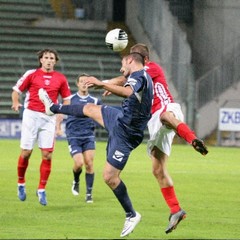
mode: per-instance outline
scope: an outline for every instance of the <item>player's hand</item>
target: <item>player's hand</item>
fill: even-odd
[[[19,112],[20,108],[22,108],[22,104],[18,103],[14,104],[13,104],[11,108],[13,110],[16,112]]]
[[[63,122],[64,116],[63,114],[57,114],[56,121],[56,136],[62,136],[63,135],[63,131],[61,127],[61,123]]]
[[[62,129],[56,129],[56,136],[62,136],[63,134],[63,133]]]
[[[103,91],[105,92],[101,95],[105,97],[111,95],[112,93],[111,92],[106,90],[107,91]]]
[[[84,82],[88,87],[94,87],[92,86],[102,87],[104,83],[98,79],[92,76],[88,77],[85,77]]]

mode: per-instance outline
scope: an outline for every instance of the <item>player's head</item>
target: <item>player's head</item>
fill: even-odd
[[[90,75],[84,73],[79,75],[78,76],[76,80],[76,86],[77,86],[79,91],[82,93],[87,92],[88,90],[88,86],[86,85],[84,79],[85,81],[85,77],[89,77]]]
[[[144,63],[144,56],[140,55],[142,54],[137,52],[133,52],[128,55],[123,57],[122,60],[122,66],[120,70],[121,73],[126,77],[127,77],[133,72],[138,71],[142,69],[143,69]]]
[[[36,54],[38,55],[39,67],[42,67],[43,63],[43,58],[46,57],[46,56],[54,61],[54,65],[59,61],[59,57],[57,51],[53,49],[46,48],[46,49],[41,50]]]
[[[144,44],[140,43],[138,43],[136,44],[130,48],[130,53],[134,52],[138,52],[139,53],[143,56],[145,61],[148,61],[149,59],[149,51],[148,47]]]

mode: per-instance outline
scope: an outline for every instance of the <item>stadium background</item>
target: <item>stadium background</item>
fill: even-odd
[[[104,38],[107,31],[115,27],[121,27],[129,33],[129,47],[135,42],[146,42],[150,47],[152,59],[161,64],[165,69],[169,82],[170,89],[178,102],[182,104],[187,123],[194,128],[198,136],[206,140],[210,144],[216,144],[216,140],[218,121],[218,112],[220,107],[239,108],[240,104],[240,31],[239,26],[240,16],[240,0],[135,0],[128,1],[120,0],[0,0],[0,120],[0,137],[5,138],[7,133],[12,130],[10,119],[20,119],[22,115],[11,111],[11,95],[12,87],[20,76],[28,69],[37,67],[37,58],[35,54],[38,50],[48,46],[54,48],[59,52],[61,60],[57,68],[68,77],[72,91],[76,90],[74,83],[76,77],[79,73],[84,72],[94,75],[103,80],[119,74],[120,56],[106,48]],[[239,146],[240,137],[239,132],[223,132],[223,145]],[[101,100],[105,103],[117,106],[122,101],[118,97],[112,97]],[[105,133],[102,129],[97,129],[97,138],[101,140],[107,139]],[[93,93],[101,98],[101,92],[94,89]]]

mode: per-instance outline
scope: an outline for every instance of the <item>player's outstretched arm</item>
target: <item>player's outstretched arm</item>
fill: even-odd
[[[124,84],[125,84],[127,79],[123,76],[119,76],[108,80],[103,80],[103,82],[104,82],[120,86],[124,86]]]
[[[127,79],[123,76],[120,76],[113,78],[109,80],[103,80],[103,82],[112,84],[120,86],[124,86],[124,83],[125,85]],[[105,90],[103,94],[101,95],[105,96],[103,97],[111,95],[111,92],[106,90],[106,92]]]
[[[87,86],[97,86],[106,90],[118,96],[125,97],[126,97],[130,96],[133,92],[132,88],[128,86],[128,87],[119,86],[114,84],[108,83],[110,82],[105,82],[101,81],[98,79],[94,77],[86,77],[84,81]]]

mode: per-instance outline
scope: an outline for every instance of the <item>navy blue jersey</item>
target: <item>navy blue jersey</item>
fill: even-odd
[[[79,118],[74,116],[69,115],[66,122],[66,135],[68,139],[73,138],[78,138],[93,137],[96,124],[97,123],[90,118],[86,117]],[[93,104],[100,105],[101,101],[97,98],[90,95],[85,96],[81,96],[77,93],[75,93],[75,94],[71,96],[71,100],[70,104],[72,105],[81,104],[95,103]]]
[[[122,106],[123,112],[123,116],[118,120],[125,126],[130,129],[142,131],[146,128],[148,120],[151,118],[151,111],[153,95],[153,91],[152,80],[150,76],[143,70],[132,73],[130,76],[129,76],[125,85],[126,86],[130,85],[133,90],[133,94],[127,98],[123,100]]]
[[[130,152],[138,146],[142,142],[144,135],[144,131],[151,116],[151,109],[153,97],[153,92],[152,79],[144,70],[135,72],[129,76],[125,85],[126,86],[130,85],[134,92],[130,96],[123,100],[122,105],[122,109],[117,109],[112,107],[106,106],[102,106],[102,113],[105,127],[109,134],[107,149],[107,160],[110,164],[118,169],[122,170],[127,162]]]

